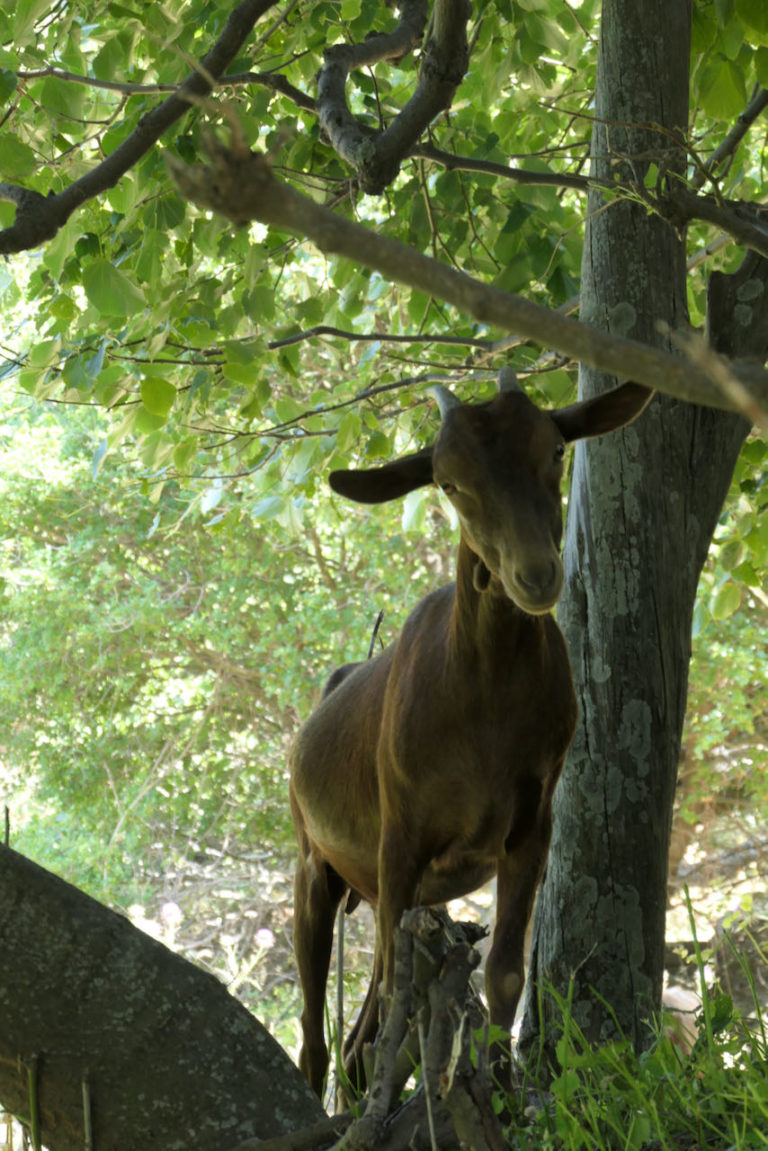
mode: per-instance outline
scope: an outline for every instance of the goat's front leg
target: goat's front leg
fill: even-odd
[[[336,911],[347,887],[335,871],[313,852],[305,836],[299,835],[299,853],[294,882],[294,948],[303,996],[303,1009],[301,1019],[303,1041],[299,1062],[301,1070],[316,1093],[321,1096],[329,1061],[324,1032],[325,999]]]
[[[496,922],[491,947],[486,964],[485,981],[491,1023],[511,1032],[524,981],[524,949],[526,930],[533,908],[537,888],[546,862],[551,836],[551,801],[548,795],[541,795],[541,789],[537,785],[531,787],[530,802],[522,805],[526,818],[519,818],[507,841],[507,851],[498,868]],[[509,1059],[508,1043],[499,1054]],[[532,802],[538,792],[539,803]]]
[[[404,824],[389,824],[385,822],[382,827],[379,855],[378,872],[379,896],[377,911],[377,946],[381,955],[384,988],[385,1010],[392,992],[394,972],[394,934],[404,911],[412,907],[424,865],[415,853],[417,839]]]

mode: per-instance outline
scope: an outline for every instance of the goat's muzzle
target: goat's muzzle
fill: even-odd
[[[509,576],[502,572],[501,579],[507,596],[522,610],[531,615],[546,614],[554,608],[559,598],[562,588],[564,575],[561,559],[557,556],[547,563],[536,569],[528,568],[524,569],[516,568]]]

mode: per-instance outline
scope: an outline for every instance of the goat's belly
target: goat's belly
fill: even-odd
[[[375,906],[378,900],[377,856],[370,857],[350,851],[341,852],[333,847],[321,846],[322,857],[329,864],[351,889],[357,892],[365,900]]]
[[[428,905],[450,901],[477,890],[495,876],[497,869],[497,859],[475,853],[448,853],[433,861],[424,873],[417,892],[416,903]]]

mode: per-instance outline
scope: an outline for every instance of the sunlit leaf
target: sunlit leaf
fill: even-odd
[[[0,175],[9,181],[22,180],[34,170],[37,163],[37,159],[33,150],[16,136],[4,130],[0,135]]]
[[[738,584],[729,581],[720,586],[713,596],[710,607],[712,617],[716,620],[724,620],[737,611],[741,603],[742,592]]]
[[[127,317],[143,309],[145,305],[144,295],[127,275],[115,267],[107,260],[101,259],[92,262],[83,268],[82,276],[83,286],[89,301],[102,313],[109,316]]]
[[[156,376],[151,376],[141,381],[141,398],[145,408],[152,414],[163,417],[168,415],[175,401],[176,395],[176,389],[172,383]]]
[[[736,63],[717,54],[706,60],[697,74],[697,98],[706,113],[717,119],[730,119],[738,115],[744,108],[746,101],[746,83],[744,73]]]

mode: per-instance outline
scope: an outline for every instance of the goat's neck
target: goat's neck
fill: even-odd
[[[480,558],[474,553],[462,536],[458,554],[455,597],[452,610],[451,637],[453,651],[459,658],[482,662],[492,662],[502,654],[505,659],[509,657],[509,650],[519,636],[524,635],[528,644],[541,626],[540,618],[530,616],[517,607],[505,594],[499,581],[488,573]]]

